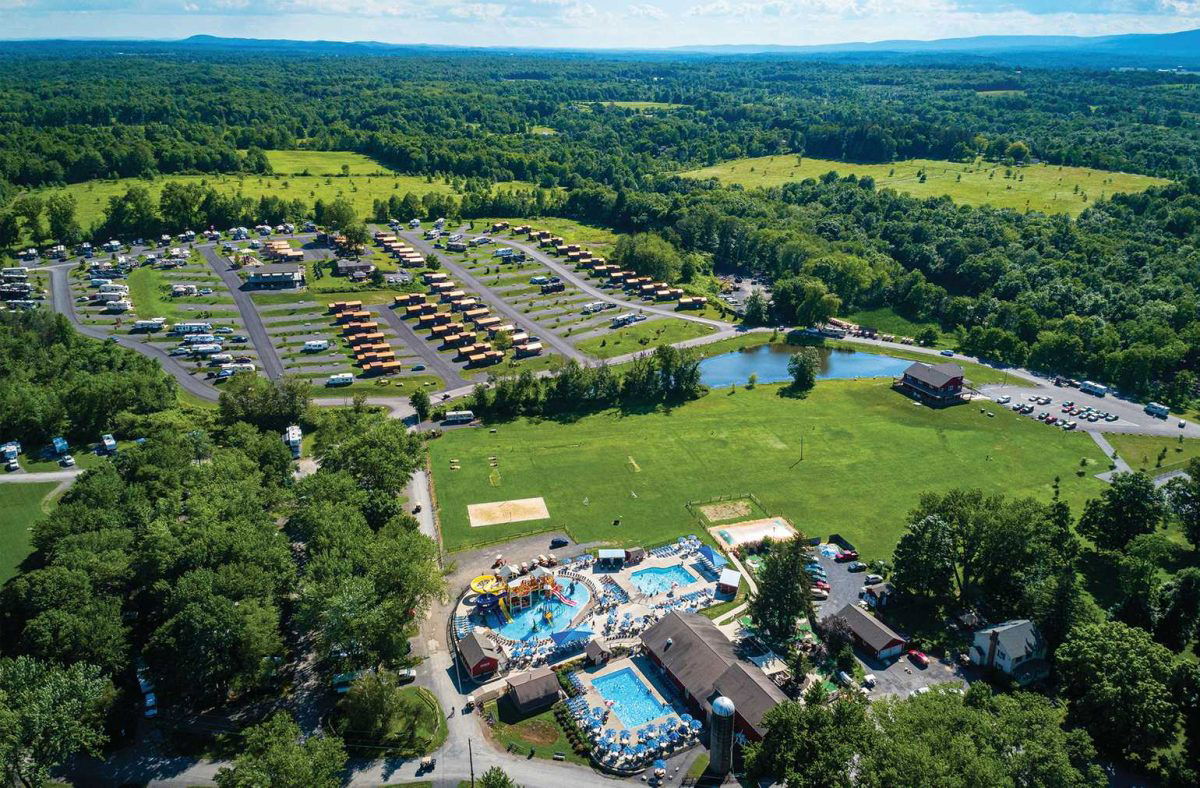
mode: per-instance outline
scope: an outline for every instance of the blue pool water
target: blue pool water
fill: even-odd
[[[701,382],[711,387],[721,387],[745,384],[750,374],[756,374],[760,383],[791,382],[787,367],[790,356],[798,350],[797,346],[778,344],[768,344],[711,357],[700,362]],[[878,354],[826,348],[816,348],[821,357],[821,367],[817,376],[819,380],[871,377],[898,377],[913,361]]]
[[[576,583],[572,592],[569,581],[559,578],[564,596],[576,602],[576,606],[569,606],[550,596],[544,596],[528,608],[515,612],[510,609],[513,619],[505,622],[499,612],[488,614],[482,622],[504,637],[516,640],[523,640],[531,636],[544,638],[555,632],[560,632],[570,628],[571,619],[580,611],[590,598],[590,592],[584,583]],[[547,623],[543,614],[547,610],[553,614],[553,619]]]
[[[639,592],[650,595],[663,593],[671,589],[673,583],[682,586],[695,582],[696,578],[681,565],[675,565],[670,567],[660,568],[650,568],[634,571],[630,579]]]
[[[626,728],[637,728],[667,714],[672,711],[670,707],[659,702],[644,683],[630,667],[592,680],[593,685],[603,698],[614,703],[612,711]]]

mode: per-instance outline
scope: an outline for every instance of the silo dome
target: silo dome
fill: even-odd
[[[735,712],[735,705],[733,701],[727,697],[721,696],[716,699],[712,705],[712,709],[715,714],[726,717],[732,717]]]

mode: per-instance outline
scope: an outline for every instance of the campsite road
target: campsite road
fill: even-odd
[[[425,340],[391,308],[386,305],[382,305],[374,309],[400,337],[404,343],[418,353],[424,361],[428,371],[440,377],[446,387],[458,387],[468,385],[459,370]]]
[[[243,324],[257,352],[265,374],[272,380],[283,377],[284,368],[276,349],[249,292],[243,289],[243,283],[240,277],[220,255],[214,245],[206,244],[200,247],[201,253],[212,270],[218,274],[230,292],[240,313]]]

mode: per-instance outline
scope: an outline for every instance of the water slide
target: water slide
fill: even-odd
[[[563,595],[560,588],[556,587],[552,591],[553,596],[565,605],[573,607],[577,606],[577,602],[574,601]]]
[[[505,620],[508,622],[512,622],[512,618],[507,608],[507,606],[504,599],[501,597],[498,601],[498,608],[503,615]]]

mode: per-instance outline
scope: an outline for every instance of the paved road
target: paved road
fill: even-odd
[[[445,269],[456,277],[460,282],[474,290],[486,301],[493,312],[504,316],[530,334],[541,337],[543,343],[550,346],[565,357],[574,359],[582,364],[588,364],[591,359],[548,328],[541,326],[514,307],[499,293],[478,280],[466,269],[454,262],[439,256]],[[407,241],[424,254],[437,254],[439,250],[434,249],[416,233],[404,234]]]
[[[72,481],[86,469],[77,467],[55,471],[41,472],[12,472],[0,476],[0,484],[14,484],[48,482],[67,482]]]
[[[251,297],[250,293],[242,288],[243,282],[234,270],[230,268],[229,263],[219,255],[214,245],[207,244],[200,247],[201,253],[212,270],[219,275],[231,293],[252,343],[257,351],[259,360],[266,375],[271,379],[280,379],[284,373],[283,365]]]
[[[52,304],[55,311],[66,316],[78,331],[86,336],[103,340],[111,338],[119,344],[159,361],[165,370],[174,377],[183,389],[200,398],[210,401],[216,401],[220,393],[214,386],[192,376],[166,352],[154,344],[134,340],[130,335],[111,334],[102,329],[82,323],[74,309],[74,301],[71,295],[67,272],[72,264],[65,265],[50,267]]]
[[[423,338],[391,308],[384,305],[373,309],[396,331],[404,342],[418,353],[424,361],[428,371],[440,377],[447,388],[454,388],[469,385],[458,369]]]
[[[719,330],[731,328],[731,324],[718,320],[702,317],[668,307],[659,306],[638,301],[627,300],[610,290],[602,289],[580,274],[571,267],[544,253],[535,247],[512,239],[498,239],[498,243],[518,248],[537,261],[545,265],[559,276],[584,292],[600,300],[614,302],[633,310],[668,317],[674,317],[704,324]]]

